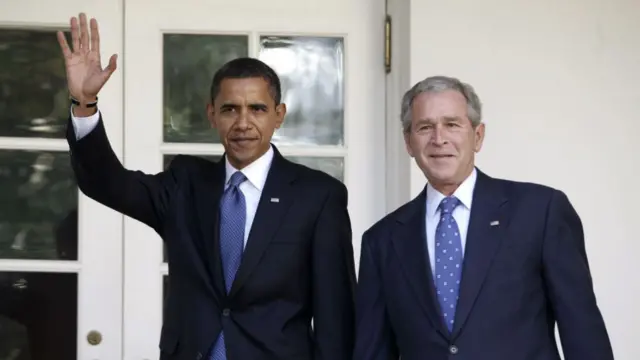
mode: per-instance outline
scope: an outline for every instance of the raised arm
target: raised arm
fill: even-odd
[[[116,54],[112,55],[106,68],[102,68],[100,60],[98,23],[94,18],[90,22],[90,33],[85,14],[80,14],[79,18],[71,18],[71,34],[73,49],[70,48],[63,33],[58,31],[58,40],[65,60],[68,88],[73,103],[67,129],[67,140],[70,146],[72,166],[80,189],[84,194],[108,207],[134,218],[160,231],[164,215],[170,203],[170,196],[177,183],[175,168],[155,175],[148,175],[138,171],[132,171],[125,169],[113,151],[106,134],[102,116],[97,107],[98,93],[116,69]]]

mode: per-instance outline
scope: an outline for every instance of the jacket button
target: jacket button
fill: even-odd
[[[197,353],[196,358],[196,360],[201,360],[203,356],[202,353],[198,352],[200,353]]]
[[[231,311],[229,310],[231,309],[225,308],[224,310],[223,308],[222,315],[226,317],[229,316]]]
[[[454,355],[458,353],[459,349],[455,345],[451,345],[449,348],[449,350],[450,354]]]

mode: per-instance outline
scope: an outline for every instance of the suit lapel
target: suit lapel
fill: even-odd
[[[296,170],[291,163],[282,157],[282,156],[274,146],[274,156],[258,206],[250,232],[245,250],[242,256],[242,260],[229,294],[230,297],[234,296],[247,280],[259,262],[267,247],[275,235],[283,220],[292,202],[291,184],[295,178]]]
[[[448,336],[439,312],[439,307],[436,300],[436,293],[430,267],[426,236],[426,187],[419,196],[414,199],[404,213],[399,214],[400,229],[393,235],[393,244],[404,272],[420,304],[432,325],[436,329],[444,336]]]
[[[509,218],[507,198],[499,182],[477,170],[478,174],[474,192],[464,257],[460,291],[452,337],[459,335],[478,295],[494,258],[505,236]]]

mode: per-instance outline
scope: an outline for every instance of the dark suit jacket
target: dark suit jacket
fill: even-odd
[[[111,150],[101,118],[97,128],[77,142],[70,122],[67,136],[71,151],[73,168],[81,191],[92,199],[150,226],[161,236],[167,245],[170,285],[160,343],[161,359],[200,359],[207,356],[219,334],[224,329],[228,360],[351,359],[354,337],[354,298],[355,276],[350,220],[347,210],[347,190],[343,184],[326,174],[288,161],[276,150],[240,266],[230,293],[226,294],[221,266],[217,223],[220,198],[224,187],[225,171],[224,161],[214,163],[191,156],[177,156],[166,171],[153,175],[125,169]],[[271,202],[271,198],[279,198],[279,202]]]
[[[425,221],[426,191],[374,225],[363,236],[357,300],[355,360],[391,360],[402,356],[402,360],[560,360],[554,334],[554,324],[558,323],[565,360],[613,360],[612,350],[603,319],[596,303],[586,254],[581,220],[563,192],[539,185],[494,179],[478,171],[467,237],[460,290],[453,332],[449,333],[441,317],[426,247]]]

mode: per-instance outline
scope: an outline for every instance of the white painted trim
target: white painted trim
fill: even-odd
[[[0,271],[5,272],[35,272],[58,273],[77,273],[81,271],[83,265],[79,262],[75,261],[45,260],[8,259],[2,259],[0,262]]]
[[[401,101],[404,92],[410,88],[410,2],[405,0],[387,0],[387,14],[391,16],[392,27],[391,32],[391,71],[386,77],[386,163],[386,212],[391,212],[410,199],[410,165],[411,161],[406,152],[402,132],[400,119]]]
[[[19,150],[42,151],[62,151],[66,152],[69,148],[66,140],[60,139],[30,138],[0,137],[0,150]]]

